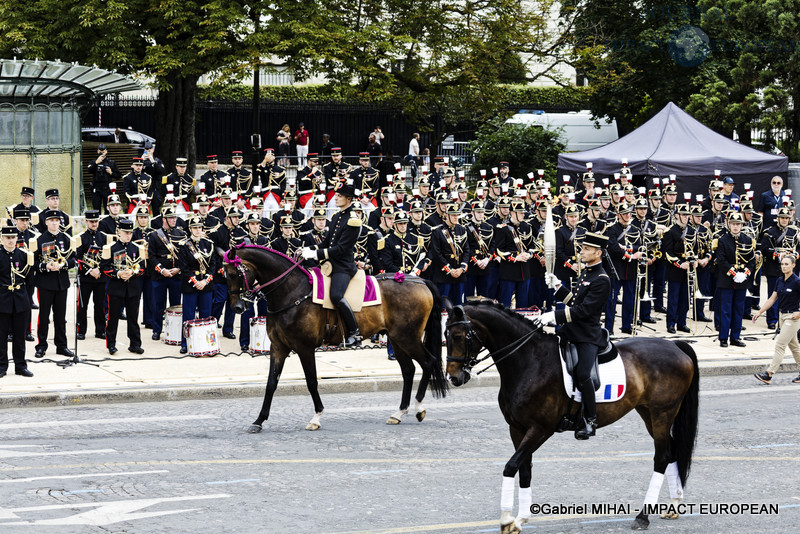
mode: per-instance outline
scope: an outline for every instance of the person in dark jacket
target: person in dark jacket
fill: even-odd
[[[216,253],[213,241],[205,237],[203,227],[204,223],[202,218],[194,215],[189,222],[189,227],[191,234],[178,249],[178,266],[180,270],[182,301],[182,320],[184,324],[188,321],[194,320],[196,311],[201,319],[211,317],[212,313],[213,293],[213,282],[214,274],[220,266],[220,256]],[[182,329],[180,354],[187,354],[187,345]]]
[[[30,321],[30,302],[26,284],[26,278],[28,271],[34,266],[34,259],[33,254],[21,248],[17,248],[17,228],[13,226],[3,226],[2,231],[0,257],[0,338],[2,342],[0,346],[0,379],[7,374],[9,365],[7,337],[13,335],[12,352],[15,369],[15,374],[31,378],[34,374],[28,370],[25,358],[25,341],[26,331]]]
[[[744,347],[745,343],[740,340],[740,336],[748,283],[752,276],[755,266],[755,259],[753,243],[750,237],[742,233],[743,218],[740,212],[732,212],[728,218],[728,232],[719,239],[716,253],[717,285],[719,298],[720,324],[719,340],[721,347],[727,347],[729,337],[731,346]]]
[[[161,226],[149,234],[148,239],[149,268],[152,282],[153,304],[152,329],[153,329],[152,340],[159,340],[163,329],[164,315],[167,304],[167,298],[169,294],[169,305],[174,306],[180,304],[180,270],[177,263],[178,244],[186,237],[184,232],[177,225],[177,217],[174,206],[167,205],[162,208],[161,221]]]
[[[579,278],[575,295],[554,275],[549,273],[545,275],[549,285],[556,288],[555,296],[567,304],[566,308],[544,313],[539,320],[544,324],[557,324],[561,326],[559,334],[575,344],[578,352],[579,360],[575,370],[575,378],[581,393],[583,408],[583,422],[575,432],[576,439],[583,440],[595,435],[597,426],[596,419],[595,390],[590,375],[599,348],[603,346],[604,338],[600,322],[601,315],[611,292],[611,281],[602,266],[603,249],[607,247],[609,239],[603,235],[587,232],[581,248],[581,259],[586,265]]]
[[[46,230],[39,236],[35,250],[35,265],[37,270],[36,283],[40,305],[37,333],[38,337],[35,356],[39,358],[43,357],[48,346],[47,340],[49,331],[50,315],[52,309],[57,353],[72,358],[74,354],[67,346],[66,325],[67,291],[70,285],[68,270],[75,266],[74,252],[71,247],[70,237],[59,229],[61,222],[60,212],[56,210],[45,210],[41,216],[46,222]]]
[[[530,277],[530,261],[533,257],[532,252],[532,231],[530,225],[523,220],[525,215],[525,202],[520,200],[512,202],[512,210],[508,223],[498,226],[495,241],[495,248],[499,261],[499,278],[500,282],[499,301],[509,309],[511,305],[512,296],[516,298],[516,308],[528,308],[528,288]]]
[[[119,221],[118,238],[114,243],[104,245],[102,254],[101,269],[108,280],[106,291],[108,302],[108,320],[106,326],[106,345],[111,356],[119,350],[116,348],[117,332],[123,304],[126,310],[127,334],[129,341],[129,351],[138,354],[143,354],[138,318],[139,304],[142,292],[141,278],[146,268],[146,254],[144,246],[133,243],[132,239],[134,227],[133,221],[126,219]]]
[[[343,346],[348,347],[359,346],[361,342],[361,335],[353,312],[344,296],[346,290],[352,278],[356,273],[354,254],[355,244],[361,229],[362,221],[361,217],[353,211],[352,205],[355,194],[355,188],[352,179],[348,179],[337,186],[335,198],[339,211],[333,215],[330,225],[330,229],[324,241],[315,247],[304,247],[301,252],[304,259],[324,260],[330,262],[332,268],[331,275],[330,298],[339,312],[348,331]]]
[[[92,204],[93,208],[101,211],[105,211],[105,200],[111,192],[109,186],[110,183],[119,181],[122,176],[114,160],[109,158],[107,152],[106,144],[100,143],[97,148],[98,158],[89,164],[88,169],[89,174],[93,177],[92,184]]]
[[[87,230],[76,237],[81,241],[76,251],[76,257],[78,265],[78,281],[80,288],[80,298],[78,302],[79,307],[77,317],[77,336],[79,340],[83,340],[87,331],[87,311],[91,301],[93,305],[94,327],[94,336],[101,339],[105,339],[105,312],[104,308],[106,280],[100,268],[102,248],[107,244],[107,236],[99,230],[99,210],[86,210],[85,215]]]
[[[431,281],[437,285],[441,296],[449,298],[454,305],[462,304],[463,298],[463,284],[466,278],[466,273],[471,253],[469,248],[467,230],[458,223],[460,212],[455,204],[448,204],[443,225],[434,229],[430,243],[429,252],[431,263],[428,270]]]
[[[668,284],[667,327],[668,333],[676,333],[676,329],[689,334],[690,330],[686,324],[689,305],[687,282],[689,269],[697,269],[697,233],[696,228],[689,224],[690,208],[687,204],[682,204],[676,207],[675,216],[675,222],[663,236],[661,248],[666,262],[666,280]]]
[[[223,269],[220,264],[214,273],[214,294],[212,308],[212,315],[218,320],[223,319],[223,336],[229,339],[237,338],[233,332],[234,324],[234,313],[229,304],[227,283]],[[208,237],[213,241],[216,248],[220,250],[225,251],[243,242],[248,234],[238,224],[243,214],[233,205],[226,208],[223,224],[213,233]]]

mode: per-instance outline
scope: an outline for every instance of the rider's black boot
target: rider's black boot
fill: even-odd
[[[582,418],[578,423],[578,428],[575,432],[575,438],[579,440],[588,440],[590,436],[595,436],[597,427],[596,416],[596,408],[594,384],[590,378],[581,382],[579,386],[581,393],[583,407],[582,414]]]
[[[347,301],[343,298],[338,302],[337,306],[348,333],[345,338],[343,345],[344,348],[356,347],[361,345],[362,339],[353,313]]]

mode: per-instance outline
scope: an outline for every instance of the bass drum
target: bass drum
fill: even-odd
[[[267,316],[258,316],[252,318],[250,321],[250,331],[249,352],[252,354],[265,354],[269,353],[271,344],[267,332]]]
[[[216,319],[212,317],[208,318],[191,320],[184,322],[184,332],[189,356],[200,357],[212,356],[220,353],[219,341],[217,336]]]
[[[164,331],[165,335],[164,342],[169,345],[181,345],[182,314],[182,305],[169,307],[165,312]]]

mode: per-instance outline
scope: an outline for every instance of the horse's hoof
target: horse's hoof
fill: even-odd
[[[675,511],[671,511],[660,514],[661,519],[671,520],[675,520],[680,518],[680,514]]]
[[[641,515],[637,515],[631,527],[632,530],[647,530],[650,524],[649,520],[646,516],[639,514]]]
[[[306,430],[310,431],[314,431],[319,429],[320,427],[320,425],[316,423],[308,423],[305,428]]]
[[[262,431],[262,425],[253,424],[248,428],[247,432],[252,434],[259,433]]]
[[[400,419],[394,416],[392,416],[387,419],[386,424],[389,425],[398,425],[402,422],[401,421]]]
[[[426,411],[424,410],[420,412],[417,412],[416,415],[416,419],[420,422],[422,422],[424,419],[426,415]]]
[[[511,523],[506,525],[501,525],[501,531],[500,529],[501,534],[520,534],[521,530],[518,528],[514,522]]]

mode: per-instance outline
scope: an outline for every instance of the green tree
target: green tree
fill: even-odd
[[[556,176],[558,154],[564,151],[565,145],[560,138],[560,133],[547,130],[535,125],[507,124],[501,117],[488,122],[478,130],[475,141],[470,145],[476,154],[471,170],[472,178],[476,178],[480,169],[489,169],[497,166],[499,161],[508,161],[511,177],[527,179],[527,174],[544,168],[546,178],[553,184],[557,183]]]

